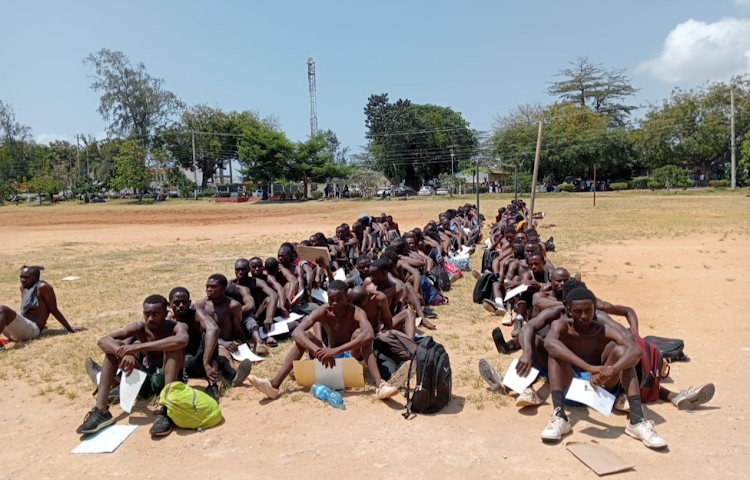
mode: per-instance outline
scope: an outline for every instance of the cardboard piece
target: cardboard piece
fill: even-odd
[[[272,324],[270,332],[266,333],[264,325],[260,327],[259,332],[260,338],[264,340],[269,336],[275,336],[289,333],[289,327],[288,322],[280,322]]]
[[[296,381],[300,386],[310,387],[315,383],[319,383],[325,385],[334,390],[340,390],[344,388],[364,388],[365,385],[362,365],[355,358],[337,358],[335,367],[331,368],[326,368],[322,363],[317,360],[306,360],[294,361],[293,365]]]
[[[532,367],[528,375],[524,377],[519,376],[516,371],[516,367],[518,363],[518,359],[514,359],[510,365],[503,379],[503,384],[507,387],[520,394],[535,380],[539,373],[538,369]]]
[[[148,375],[147,373],[141,370],[134,369],[130,374],[122,377],[120,384],[120,405],[123,410],[128,413],[131,413],[133,407],[139,392]]]
[[[634,468],[634,464],[622,458],[610,450],[594,441],[590,442],[567,442],[566,447],[573,455],[599,476],[626,471]]]
[[[317,259],[322,256],[327,265],[330,265],[331,259],[329,251],[327,247],[310,247],[298,245],[296,249],[298,257],[303,260],[310,262],[313,266],[317,265]]]
[[[593,387],[589,381],[577,378],[573,378],[570,386],[565,397],[566,399],[581,403],[590,407],[607,417],[609,417],[613,408],[616,397],[602,387]]]
[[[506,297],[505,295],[504,301],[507,301],[512,298],[525,292],[529,288],[527,285],[523,284],[506,292]]]
[[[240,362],[246,359],[250,360],[252,362],[260,362],[266,359],[257,355],[252,352],[247,344],[240,344],[236,352],[231,353],[232,358],[239,362]]]
[[[113,425],[105,428],[95,434],[89,436],[78,445],[71,453],[78,454],[113,453],[137,427],[137,425]]]

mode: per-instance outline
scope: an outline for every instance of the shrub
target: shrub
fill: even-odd
[[[480,185],[479,189],[479,193],[481,194],[488,193],[489,191],[489,187]]]
[[[324,196],[324,192],[315,190],[317,191],[315,191],[311,192],[311,198],[316,200],[320,199]]]
[[[648,185],[650,178],[646,176],[636,177],[632,179],[628,182],[630,189],[645,189],[649,188]]]
[[[656,181],[650,181],[646,184],[650,190],[655,190],[664,189],[665,187],[664,183]]]
[[[619,183],[610,183],[610,188],[615,191],[617,191],[626,190],[628,187],[628,183],[626,182]]]
[[[361,191],[350,191],[350,198],[359,198],[363,195],[361,195]]]
[[[709,182],[709,186],[717,188],[725,188],[729,187],[730,183],[728,180],[710,180]]]
[[[559,185],[559,188],[561,192],[573,192],[575,188],[573,184],[565,183]]]

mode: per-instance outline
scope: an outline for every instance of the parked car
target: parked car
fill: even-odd
[[[259,189],[252,192],[252,197],[262,197],[263,195],[263,190]]]
[[[430,186],[425,185],[421,187],[418,193],[419,196],[430,196],[435,195],[435,190]]]
[[[407,186],[403,186],[401,187],[397,187],[394,192],[395,197],[412,196],[416,196],[417,192],[412,188]]]
[[[380,197],[381,197],[384,195],[389,196],[390,194],[390,187],[383,187],[378,189],[376,195]]]
[[[443,187],[445,186],[437,188],[436,193],[438,195],[449,195],[450,193],[450,189],[447,187]]]

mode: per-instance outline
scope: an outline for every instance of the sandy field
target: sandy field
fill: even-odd
[[[303,239],[320,230],[330,236],[337,224],[354,221],[361,212],[392,214],[403,230],[423,225],[442,210],[475,201],[472,197],[412,199],[407,201],[333,201],[262,205],[175,201],[154,205],[119,204],[0,207],[0,303],[19,309],[18,268],[25,264],[44,265],[43,277],[55,287],[60,307],[73,325],[86,326],[88,331],[69,336],[52,318],[42,338],[23,344],[12,344],[0,357],[0,479],[175,478],[269,479],[290,478],[598,478],[561,445],[543,445],[539,436],[551,413],[551,399],[538,408],[516,409],[513,397],[490,392],[477,372],[477,361],[485,357],[503,373],[514,357],[497,354],[489,334],[499,321],[470,300],[475,280],[468,276],[447,293],[451,305],[439,308],[435,339],[447,347],[453,371],[454,399],[440,414],[403,419],[403,396],[385,403],[373,399],[374,388],[345,392],[346,411],[335,410],[311,397],[309,392],[287,379],[282,397],[270,402],[248,385],[227,391],[221,402],[225,422],[205,432],[179,430],[157,441],[147,435],[156,407],[140,400],[129,417],[113,405],[116,423],[141,425],[113,455],[73,455],[68,453],[81,441],[75,430],[93,404],[92,386],[82,366],[87,355],[100,360],[96,339],[140,318],[140,304],[145,296],[185,285],[198,300],[208,274],[231,274],[235,258],[274,255],[282,241]],[[554,236],[558,251],[549,255],[555,265],[581,272],[589,287],[601,298],[637,309],[643,334],[684,338],[691,363],[675,363],[665,387],[676,390],[711,381],[718,387],[712,402],[695,411],[679,411],[661,402],[646,406],[646,413],[670,445],[668,451],[654,452],[624,434],[627,416],[615,413],[609,418],[583,408],[568,409],[574,430],[564,441],[598,441],[635,465],[635,470],[617,476],[630,479],[750,478],[750,410],[746,382],[750,351],[750,314],[747,307],[750,254],[750,200],[745,193],[600,194],[594,209],[589,195],[541,195],[536,209],[547,213],[538,230],[543,238]],[[252,372],[272,376],[290,345],[286,342]],[[508,202],[508,196],[482,196],[481,212],[490,217]],[[60,281],[71,274],[82,278],[73,282]],[[481,259],[481,251],[471,261],[476,267]]]

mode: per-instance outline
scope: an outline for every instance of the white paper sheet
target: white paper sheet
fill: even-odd
[[[335,359],[336,365],[332,368],[326,368],[321,362],[316,359],[315,362],[315,374],[316,382],[329,387],[333,390],[341,390],[345,388],[344,384],[343,367],[341,363],[341,359]]]
[[[507,301],[512,298],[520,294],[525,292],[529,287],[523,284],[506,292],[506,297],[505,295],[504,301]]]
[[[589,381],[574,378],[571,383],[565,398],[577,402],[587,405],[607,417],[610,416],[615,400],[615,396],[601,387],[594,388]]]
[[[465,245],[461,247],[461,250],[460,255],[468,255],[468,254],[471,249],[471,247]]]
[[[252,362],[260,362],[266,359],[257,355],[252,352],[247,344],[240,344],[236,352],[231,353],[231,355],[236,361],[240,362],[246,359]]]
[[[134,369],[128,376],[124,376],[121,380],[120,387],[120,406],[125,412],[130,413],[138,395],[140,389],[147,377],[147,373],[137,369]]]
[[[137,425],[115,425],[107,427],[93,435],[87,437],[70,453],[79,454],[113,453],[137,427]]]
[[[281,322],[277,323],[274,323],[271,328],[270,332],[267,333],[264,326],[260,327],[259,333],[261,339],[265,339],[269,336],[275,336],[284,334],[289,333],[289,326],[287,322]]]
[[[344,268],[340,268],[334,272],[334,280],[337,280],[346,281],[346,274]]]
[[[96,375],[96,380],[98,386],[100,384],[101,372],[100,370]],[[116,373],[116,376],[121,374],[122,370],[120,369],[118,369]]]
[[[283,323],[287,323],[295,321],[300,319],[304,317],[305,316],[294,312],[290,312],[290,316],[286,318],[281,316],[277,316],[273,318],[274,322]]]
[[[311,296],[315,299],[321,302],[326,303],[328,302],[328,295],[326,291],[321,289],[313,289],[311,292]]]
[[[518,363],[518,359],[514,359],[504,376],[503,383],[505,386],[520,394],[535,380],[539,373],[538,369],[532,367],[529,373],[524,377],[518,376],[516,369]]]
[[[488,248],[492,246],[492,243],[490,239],[486,239],[485,244],[486,242],[487,248]]]
[[[70,276],[60,279],[63,281],[74,281],[79,279],[82,277],[74,276]]]
[[[293,305],[301,298],[304,293],[304,290],[301,290],[301,291],[297,293],[290,303]]]

